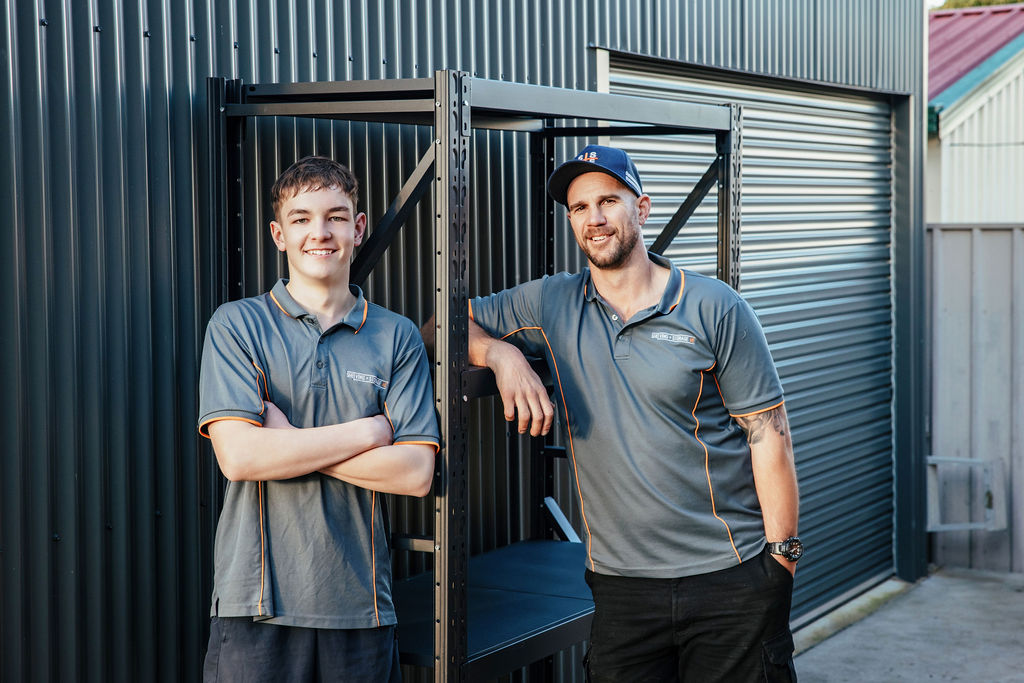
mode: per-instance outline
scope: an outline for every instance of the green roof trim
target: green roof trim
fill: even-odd
[[[1024,50],[1024,33],[1021,33],[980,64],[929,101],[929,107],[935,107],[937,112],[949,107],[968,94],[1001,66]],[[929,121],[929,130],[931,126]]]

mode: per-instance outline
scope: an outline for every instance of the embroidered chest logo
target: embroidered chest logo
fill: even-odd
[[[351,370],[346,372],[346,377],[354,381],[373,384],[383,389],[388,387],[389,382],[385,380],[370,374],[356,372]]]
[[[651,338],[660,341],[664,341],[675,344],[681,344],[694,345],[697,339],[693,336],[688,334],[681,334],[662,332],[652,332]]]

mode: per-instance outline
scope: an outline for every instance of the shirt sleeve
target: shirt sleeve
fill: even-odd
[[[543,332],[543,290],[548,277],[540,278],[490,295],[473,299],[470,303],[470,317],[490,335],[513,344],[522,350],[526,355],[545,356],[546,348]]]
[[[437,417],[433,405],[434,399],[428,360],[421,338],[410,323],[409,330],[403,330],[402,339],[398,350],[396,363],[386,390],[384,402],[387,416],[393,428],[395,444],[424,444],[439,448],[440,441]]]
[[[234,331],[215,314],[207,326],[200,371],[199,402],[200,407],[198,425],[200,434],[209,438],[208,424],[223,419],[235,419],[262,426],[265,412],[264,400],[267,395],[266,373],[257,363],[252,354]]]
[[[716,375],[724,402],[729,413],[735,417],[747,415],[770,409],[783,402],[783,392],[780,380],[761,325],[756,315],[746,301],[740,299],[726,313],[717,326],[715,350],[716,358]]]

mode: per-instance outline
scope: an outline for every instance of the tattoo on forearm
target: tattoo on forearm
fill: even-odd
[[[788,423],[784,407],[780,406],[770,410],[750,416],[735,418],[741,428],[746,433],[748,444],[753,445],[759,443],[770,430],[776,432],[783,438],[787,437],[788,429]]]

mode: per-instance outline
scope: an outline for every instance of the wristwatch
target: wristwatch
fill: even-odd
[[[798,561],[802,556],[804,551],[804,547],[800,539],[794,536],[780,542],[771,542],[767,543],[769,553],[781,556],[790,561]]]

